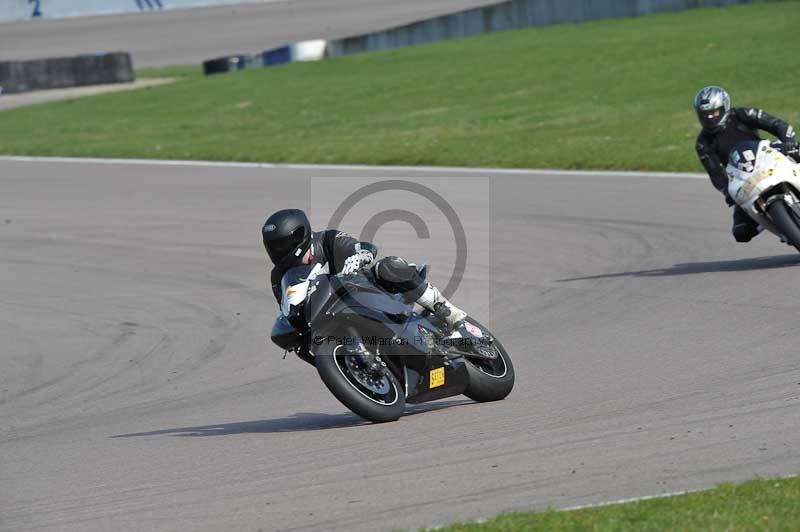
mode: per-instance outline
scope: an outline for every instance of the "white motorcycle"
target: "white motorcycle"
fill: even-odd
[[[728,165],[726,169],[729,179],[728,190],[730,196],[741,208],[763,227],[775,234],[788,244],[800,250],[800,165],[784,154],[768,140],[738,143],[731,152]]]

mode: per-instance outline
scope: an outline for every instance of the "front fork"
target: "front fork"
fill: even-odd
[[[763,194],[756,202],[755,207],[756,213],[765,218],[768,207],[777,201],[782,201],[793,210],[796,214],[800,215],[800,200],[797,194],[793,189],[785,183],[782,183]]]

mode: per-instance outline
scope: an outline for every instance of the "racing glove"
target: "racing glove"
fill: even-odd
[[[374,259],[374,258],[371,252],[366,250],[358,250],[355,254],[347,258],[344,262],[341,272],[343,274],[351,274],[356,272],[363,267],[371,263]]]
[[[786,156],[790,156],[796,160],[800,160],[800,143],[794,138],[790,138],[782,142],[781,152]]]

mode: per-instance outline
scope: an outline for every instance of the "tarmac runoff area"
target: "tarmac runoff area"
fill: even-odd
[[[769,234],[740,246],[730,237],[730,212],[706,180],[695,175],[602,174],[479,170],[110,162],[1,158],[0,167],[0,429],[0,530],[386,530],[422,527],[520,509],[575,506],[710,487],[719,482],[796,473],[800,403],[800,360],[797,355],[798,271],[800,256]],[[413,407],[395,424],[365,425],[332,397],[310,366],[270,345],[265,337],[277,310],[269,290],[259,228],[268,212],[291,205],[310,207],[316,224],[325,224],[319,201],[338,187],[388,178],[418,182],[443,193],[460,215],[469,237],[489,244],[471,247],[462,290],[485,286],[488,302],[463,304],[479,320],[489,322],[514,357],[518,385],[506,401],[477,405],[461,397]],[[376,236],[383,251],[431,263],[431,278],[440,284],[449,274],[453,249],[442,243],[435,211],[417,210],[418,197],[401,204],[430,220],[431,242],[421,240],[404,224],[387,224]],[[363,209],[385,208],[392,202],[377,198]],[[357,228],[357,220],[346,218],[343,229]]]
[[[478,6],[496,3],[495,0],[286,0],[201,8],[170,10],[120,15],[0,23],[0,50],[5,60],[17,60],[93,53],[101,51],[125,51],[131,53],[135,68],[172,65],[199,64],[204,60],[227,55],[258,52],[300,40],[337,38],[361,34]]]
[[[67,100],[106,93],[146,88],[174,82],[174,78],[150,78],[128,83],[123,83],[96,85],[81,87],[35,91],[25,93],[0,95],[0,111],[9,109],[54,101]]]
[[[351,0],[268,0],[259,2],[213,7],[90,17],[0,23],[0,47],[4,59],[19,60],[94,53],[100,51],[128,51],[136,68],[188,64],[201,64],[204,60],[227,55],[256,52],[300,40],[343,37],[395,26],[477,6],[491,4],[494,0]],[[0,96],[0,111],[11,108],[114,91],[134,89],[172,81],[146,79],[132,83],[61,89]]]

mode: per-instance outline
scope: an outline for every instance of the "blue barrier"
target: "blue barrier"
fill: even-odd
[[[290,45],[285,45],[278,48],[262,52],[263,64],[265,66],[269,66],[292,62],[292,51]]]
[[[280,65],[297,61],[313,61],[324,58],[327,42],[323,40],[310,40],[281,46],[276,48],[264,51],[255,56],[241,55],[222,57],[209,60],[203,62],[203,68],[206,75],[221,73],[245,69]]]

